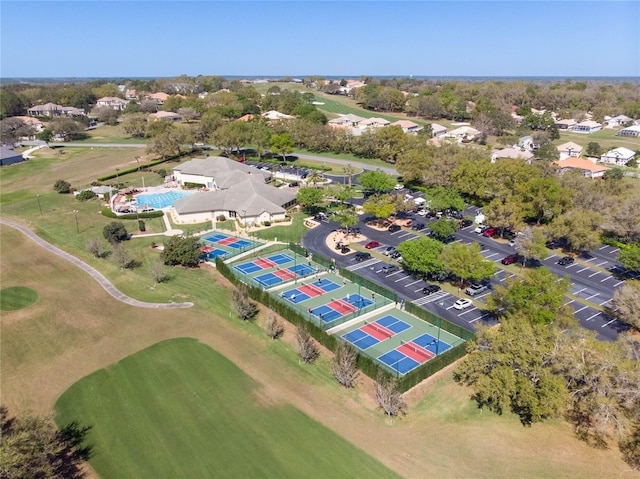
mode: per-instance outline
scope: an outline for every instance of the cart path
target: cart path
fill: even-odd
[[[50,252],[68,261],[87,272],[92,278],[100,284],[104,290],[116,299],[131,306],[144,308],[165,309],[188,308],[193,306],[193,302],[173,303],[150,303],[137,300],[126,295],[120,291],[102,274],[90,265],[70,254],[49,243],[38,236],[26,227],[5,218],[0,218],[0,223],[18,230],[36,243]]]

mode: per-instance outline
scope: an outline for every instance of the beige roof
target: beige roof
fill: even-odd
[[[178,171],[184,174],[199,176],[210,177],[217,181],[220,176],[233,171],[238,171],[261,178],[263,183],[271,177],[271,172],[260,170],[227,158],[215,156],[202,159],[193,159],[173,168],[174,171]]]
[[[419,127],[419,125],[411,121],[407,120],[399,120],[390,124],[390,126],[399,126],[404,129],[408,129],[417,128]]]
[[[492,155],[496,158],[501,158],[516,159],[521,158],[527,160],[531,159],[534,155],[528,151],[523,151],[519,149],[515,148],[507,148],[500,150],[495,150]]]
[[[441,125],[436,123],[432,123],[431,126],[434,134],[447,131],[447,128]]]
[[[467,126],[463,126],[456,129],[452,130],[447,133],[447,136],[451,136],[472,135],[477,135],[481,132],[471,127]]]
[[[584,149],[583,148],[582,146],[576,143],[572,142],[568,142],[557,146],[558,151],[563,152],[571,150],[573,152],[580,152]]]
[[[282,207],[295,200],[296,192],[289,188],[275,188],[264,183],[256,177],[246,177],[243,181],[236,183],[228,189],[198,193],[177,200],[173,205],[178,214],[189,214],[213,211],[233,211],[251,216],[256,216],[264,212],[272,214],[282,213],[286,210]]]
[[[577,124],[576,126],[584,126],[592,128],[600,126],[603,126],[599,123],[594,121],[588,120],[582,122]]]
[[[172,112],[162,111],[158,111],[158,112],[150,114],[149,117],[156,119],[161,119],[172,118],[170,119],[177,118],[181,118],[179,114]]]
[[[377,125],[375,124],[382,125],[388,125],[392,122],[382,118],[372,117],[371,118],[367,118],[359,122],[359,126],[366,127],[364,126]]]

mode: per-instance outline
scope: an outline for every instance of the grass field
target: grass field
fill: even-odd
[[[303,219],[309,215],[301,212],[293,213],[292,220],[293,220],[291,225],[281,226],[276,225],[269,228],[251,233],[251,235],[264,240],[274,240],[277,238],[278,241],[287,242],[292,242],[296,243],[300,242],[304,233],[309,230],[304,225]]]
[[[552,142],[555,146],[571,141],[580,145],[585,149],[590,142],[596,142],[606,151],[618,147],[625,147],[635,151],[640,151],[640,139],[638,138],[616,136],[617,129],[603,129],[599,131],[591,134],[583,134],[565,131],[560,131],[560,139]]]
[[[38,298],[38,294],[32,289],[20,286],[15,286],[9,287],[0,290],[0,310],[5,311],[13,311],[25,308],[36,302]]]
[[[376,460],[290,405],[274,403],[261,392],[260,384],[254,381],[231,362],[209,347],[191,339],[181,338],[159,343],[84,378],[67,390],[56,404],[56,422],[60,425],[73,421],[93,425],[87,440],[99,452],[90,463],[102,478],[216,477],[309,477],[320,472],[323,477],[399,477]]]

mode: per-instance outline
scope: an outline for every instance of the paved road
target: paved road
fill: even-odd
[[[176,303],[152,303],[140,301],[132,298],[119,291],[110,281],[94,268],[83,261],[47,242],[42,239],[26,227],[7,219],[0,218],[0,223],[18,230],[35,242],[50,252],[72,263],[85,271],[103,287],[112,297],[122,302],[132,306],[145,308],[164,309],[189,308],[193,306],[192,302]]]

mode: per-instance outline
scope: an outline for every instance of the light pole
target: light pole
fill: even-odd
[[[116,176],[117,186],[119,185],[119,168],[115,168],[116,172]]]
[[[41,216],[43,214],[41,205],[40,200],[40,194],[37,194],[37,200],[40,213]]]
[[[245,231],[245,234],[247,229],[246,218],[246,210],[243,209],[243,223]]]
[[[73,210],[75,216],[76,229],[78,235],[79,233],[78,214],[80,212],[77,210]]]

